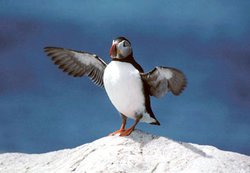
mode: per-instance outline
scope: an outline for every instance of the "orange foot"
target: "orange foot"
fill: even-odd
[[[109,136],[114,136],[114,135],[123,133],[125,130],[126,129],[120,129],[114,132],[109,134]]]
[[[125,130],[122,132],[121,132],[119,136],[129,136],[134,130],[134,128],[130,128],[126,130]]]

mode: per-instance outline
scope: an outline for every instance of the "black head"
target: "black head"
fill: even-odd
[[[110,54],[111,58],[116,59],[114,58],[118,59],[121,59],[126,58],[132,55],[132,49],[130,41],[124,37],[119,37],[115,39],[114,39],[112,43],[112,45],[110,49]]]

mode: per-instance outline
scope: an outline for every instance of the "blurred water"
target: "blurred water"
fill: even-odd
[[[109,63],[108,51],[113,38],[122,35],[127,37],[132,43],[135,57],[147,72],[157,65],[171,66],[181,69],[188,77],[188,86],[182,96],[176,97],[170,94],[159,100],[152,97],[152,107],[162,125],[158,127],[145,124],[141,124],[137,127],[154,134],[166,136],[176,140],[213,145],[221,149],[250,154],[250,93],[250,81],[249,77],[250,67],[250,28],[249,1],[242,1],[224,0],[219,2],[214,0],[209,1],[156,1],[152,2],[138,1],[108,1],[104,3],[97,1],[67,1],[63,0],[50,2],[38,1],[11,1],[1,0],[0,5],[0,106],[0,152],[18,152],[37,153],[77,146],[104,136],[120,127],[120,117],[108,99],[104,90],[95,86],[86,78],[77,79],[69,77],[57,69],[44,54],[42,49],[46,46],[56,46],[92,52],[102,57],[105,61]]]

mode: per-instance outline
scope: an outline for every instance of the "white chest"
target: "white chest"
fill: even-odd
[[[145,99],[143,93],[143,87],[141,79],[139,72],[134,66],[129,63],[127,63],[116,61],[112,61],[106,68],[104,74],[104,86],[107,93],[112,103],[116,108],[118,111],[131,118],[135,118],[136,115],[141,114],[146,111],[145,110]]]

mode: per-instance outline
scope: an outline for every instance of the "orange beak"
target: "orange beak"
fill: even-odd
[[[116,46],[116,44],[113,44],[110,49],[110,56],[111,58],[116,56],[117,51]]]

